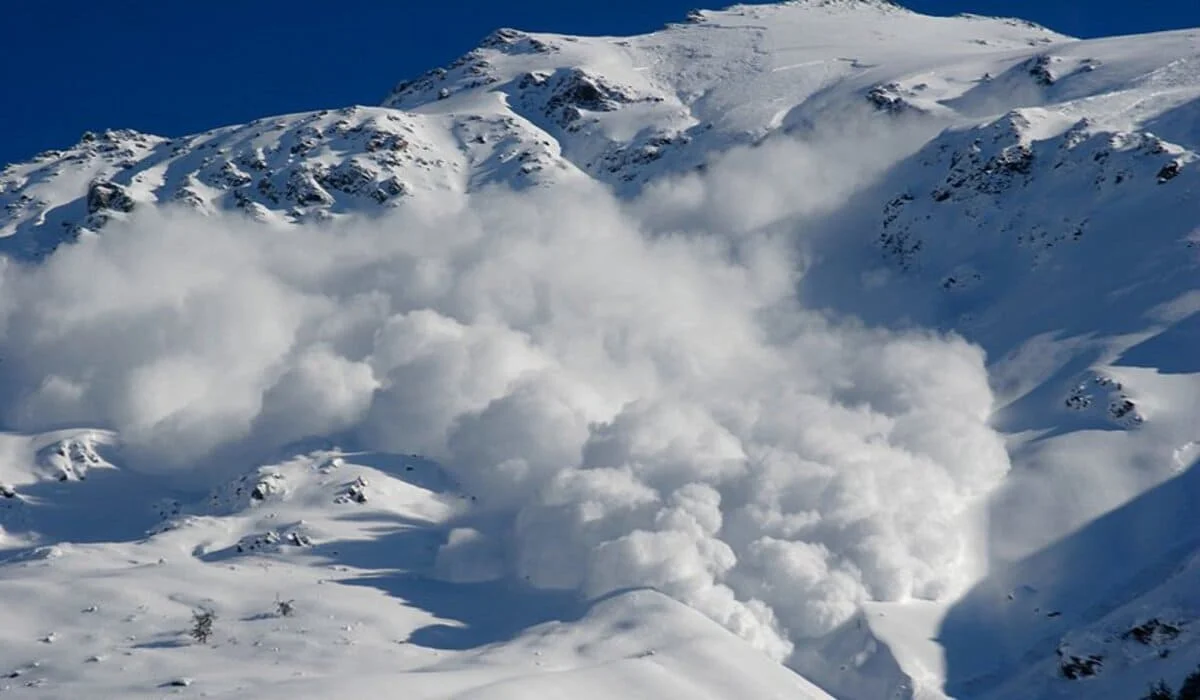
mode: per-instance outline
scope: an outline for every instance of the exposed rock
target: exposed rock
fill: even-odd
[[[1064,405],[1068,408],[1075,411],[1083,411],[1089,409],[1093,404],[1094,397],[1087,391],[1088,386],[1085,382],[1075,387],[1071,392],[1064,400]]]
[[[308,547],[312,545],[312,541],[309,535],[300,530],[293,528],[282,533],[272,530],[259,534],[249,535],[241,539],[234,548],[237,553],[273,552],[280,552],[286,547]]]
[[[85,480],[90,469],[112,466],[97,453],[95,439],[87,433],[61,440],[40,450],[38,454],[38,461],[44,468],[48,476],[63,481]]]
[[[325,190],[321,186],[312,172],[306,168],[295,168],[288,178],[285,196],[290,200],[301,206],[315,205],[320,206],[328,206],[334,202],[333,197]]]
[[[136,204],[123,187],[114,183],[103,181],[95,181],[89,185],[86,197],[88,214],[93,214],[107,210],[123,212],[131,212]]]
[[[317,180],[322,186],[350,194],[365,194],[374,189],[378,173],[355,161],[349,160],[318,174]]]
[[[242,171],[233,162],[226,162],[221,167],[219,171],[218,184],[223,187],[234,188],[243,186],[252,182],[252,177]]]
[[[1160,169],[1156,176],[1157,182],[1161,184],[1165,183],[1175,178],[1182,172],[1183,164],[1177,160],[1173,160]]]
[[[209,506],[218,513],[229,513],[256,506],[262,503],[282,497],[286,492],[284,475],[268,469],[262,469],[243,476],[215,490],[209,497]]]
[[[1149,646],[1155,646],[1178,638],[1183,631],[1180,626],[1162,621],[1157,618],[1151,618],[1145,622],[1135,626],[1121,635],[1121,639],[1131,639],[1141,644]]]
[[[909,192],[895,197],[884,206],[878,243],[885,255],[904,271],[917,267],[917,255],[926,234],[946,225],[971,227],[974,219],[978,228],[1013,236],[1017,246],[1026,250],[1034,267],[1042,264],[1059,244],[1082,240],[1091,224],[1090,217],[1070,218],[1026,206],[1004,206],[1005,198],[1016,195],[1028,201],[1038,201],[1043,192],[1053,191],[1067,180],[1085,179],[1093,182],[1093,200],[1078,207],[1081,212],[1102,205],[1114,187],[1128,188],[1132,182],[1149,182],[1156,172],[1160,184],[1180,175],[1195,155],[1148,132],[1103,132],[1091,121],[1084,118],[1059,135],[1039,140],[1033,137],[1038,131],[1030,121],[1046,118],[1039,110],[1016,110],[988,125],[945,133],[912,159],[923,168],[914,172],[931,173],[929,179],[913,178],[912,192],[927,188],[929,200],[914,203]],[[1166,167],[1162,167],[1162,155],[1173,157]],[[1132,420],[1123,414],[1118,419],[1124,424]]]
[[[186,186],[182,186],[172,196],[172,201],[185,205],[192,209],[200,211],[204,210],[206,205],[204,200],[193,188]]]
[[[482,40],[480,47],[500,50],[510,54],[523,53],[549,53],[559,50],[554,45],[532,36],[525,32],[509,28],[502,28],[494,31]]]
[[[341,504],[353,502],[359,504],[365,504],[368,499],[366,493],[366,488],[369,484],[363,477],[358,477],[352,482],[344,486],[341,492],[335,497],[334,502]]]
[[[1070,655],[1065,655],[1059,650],[1060,659],[1059,670],[1062,677],[1069,680],[1075,680],[1096,675],[1102,670],[1104,657],[1100,655],[1089,655],[1085,657]]]
[[[875,86],[866,93],[866,99],[878,110],[893,115],[898,115],[913,112],[926,112],[908,100],[915,94],[911,91],[905,89],[898,83],[893,82]]]
[[[1049,55],[1041,54],[1027,61],[1026,66],[1027,71],[1034,79],[1038,84],[1047,87],[1055,84],[1057,77],[1051,69],[1051,67],[1058,59]]]

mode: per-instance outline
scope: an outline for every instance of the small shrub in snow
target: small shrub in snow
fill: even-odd
[[[1175,700],[1175,694],[1165,682],[1161,680],[1151,686],[1146,694],[1140,700]]]
[[[190,636],[199,643],[206,643],[211,639],[213,632],[213,627],[216,617],[214,612],[210,610],[205,609],[193,612],[193,625],[190,631]]]
[[[290,599],[286,600],[276,600],[276,614],[282,617],[288,617],[294,614],[295,610],[294,599]]]

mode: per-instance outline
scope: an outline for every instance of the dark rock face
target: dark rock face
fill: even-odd
[[[1183,168],[1182,164],[1178,160],[1170,162],[1161,168],[1157,175],[1157,181],[1160,185],[1173,179],[1181,173]]]
[[[866,94],[866,99],[879,111],[892,115],[900,115],[910,113],[926,113],[923,109],[916,106],[908,99],[914,95],[913,91],[906,90],[897,83],[893,82],[872,87]]]
[[[1057,76],[1052,72],[1051,67],[1054,61],[1051,56],[1043,54],[1035,57],[1027,62],[1027,71],[1037,84],[1046,87],[1054,85],[1057,80]]]
[[[532,53],[543,54],[557,51],[557,47],[520,30],[508,28],[500,28],[489,35],[481,42],[480,47],[499,50],[508,54],[523,54]]]
[[[549,87],[550,95],[545,103],[545,112],[547,116],[560,118],[563,125],[577,120],[582,116],[582,112],[610,112],[619,109],[621,105],[639,101],[638,96],[628,89],[608,82],[577,68],[563,70],[541,81],[532,78],[530,84]]]
[[[90,185],[86,196],[87,210],[90,215],[103,211],[110,211],[129,212],[133,210],[135,203],[121,186],[110,182],[98,181]]]
[[[258,534],[253,534],[242,538],[235,546],[235,552],[240,553],[249,553],[262,552],[267,553],[283,551],[285,547],[308,547],[312,545],[312,540],[308,535],[298,529],[292,529],[281,533],[273,530]]]
[[[1152,646],[1176,639],[1183,631],[1179,625],[1162,621],[1157,618],[1153,618],[1133,627],[1121,635],[1121,639],[1131,639],[1143,645]]]
[[[1062,656],[1059,668],[1061,676],[1068,680],[1076,680],[1097,675],[1102,669],[1104,660],[1102,656],[1094,655],[1083,657],[1066,655]]]
[[[301,206],[327,206],[333,203],[334,199],[328,192],[321,187],[313,174],[306,169],[297,168],[293,170],[287,181],[286,195],[287,199]]]

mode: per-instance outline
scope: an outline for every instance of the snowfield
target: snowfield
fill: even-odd
[[[380,105],[278,116],[177,139],[112,130],[0,172],[0,696],[27,698],[251,697],[592,698],[1139,698],[1160,678],[1175,688],[1200,665],[1200,379],[1197,272],[1200,255],[1200,30],[1080,41],[1016,19],[924,17],[880,0],[800,0],[703,12],[642,37],[580,37],[498,30],[454,64],[398,84]]]

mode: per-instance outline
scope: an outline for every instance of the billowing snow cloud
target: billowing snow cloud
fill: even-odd
[[[862,182],[870,164],[785,145],[756,161],[742,151],[700,175],[654,186],[643,200],[624,204],[586,185],[426,200],[382,219],[278,230],[233,219],[150,212],[58,252],[39,268],[0,267],[0,411],[7,427],[34,431],[71,423],[118,429],[133,468],[199,474],[246,467],[307,436],[336,435],[366,448],[423,454],[441,461],[490,514],[512,526],[508,532],[455,531],[438,559],[439,574],[470,581],[502,574],[594,596],[632,586],[653,586],[701,610],[779,658],[798,640],[822,636],[851,618],[861,601],[941,596],[966,584],[977,572],[965,519],[975,499],[996,484],[1009,465],[1000,440],[986,425],[992,402],[981,350],[954,336],[881,331],[805,309],[795,297],[797,219]]]

